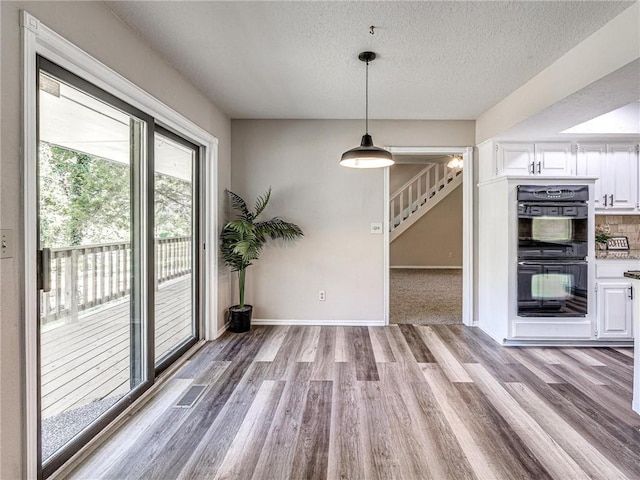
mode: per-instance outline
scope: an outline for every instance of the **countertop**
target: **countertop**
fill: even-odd
[[[640,280],[640,271],[628,271],[624,273],[624,277],[634,279],[636,280]]]
[[[595,255],[596,259],[618,259],[629,260],[640,259],[640,250],[596,250]]]

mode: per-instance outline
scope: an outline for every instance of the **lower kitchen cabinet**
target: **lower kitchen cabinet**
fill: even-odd
[[[598,281],[596,302],[597,306],[596,335],[597,338],[633,338],[633,330],[632,326],[633,318],[633,297],[634,293],[632,283],[627,281],[603,282]]]

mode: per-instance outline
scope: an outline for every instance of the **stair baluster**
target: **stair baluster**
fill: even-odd
[[[389,204],[390,219],[389,223],[390,239],[392,241],[413,224],[420,217],[438,203],[452,191],[462,182],[461,169],[457,168],[453,169],[448,167],[443,163],[429,164],[422,170],[407,182],[390,197]]]

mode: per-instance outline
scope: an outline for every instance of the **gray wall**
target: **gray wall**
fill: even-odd
[[[139,38],[136,33],[123,24],[104,4],[95,2],[1,2],[1,86],[2,90],[1,105],[2,117],[0,154],[0,228],[13,230],[16,246],[13,258],[0,261],[0,479],[22,478],[23,446],[24,441],[22,383],[24,377],[22,325],[26,321],[36,321],[36,319],[24,319],[21,305],[23,268],[23,243],[21,229],[21,156],[20,152],[21,108],[21,32],[19,26],[19,10],[24,8],[46,25],[198,125],[219,139],[219,184],[221,192],[230,183],[230,121],[218,108]],[[228,300],[227,285],[222,283],[220,304],[224,307]],[[226,272],[219,275],[222,282],[227,282]]]
[[[370,222],[383,222],[383,171],[350,169],[338,166],[338,160],[343,152],[358,145],[362,134],[362,120],[233,120],[232,125],[232,188],[250,202],[268,187],[273,187],[272,203],[266,214],[277,215],[299,224],[306,236],[292,245],[266,247],[261,258],[248,270],[247,301],[253,304],[255,318],[290,320],[383,320],[383,235],[370,235]],[[474,144],[475,125],[473,121],[372,121],[369,129],[377,146],[469,146]],[[327,290],[325,303],[317,300],[319,289]]]
[[[390,266],[462,266],[462,251],[463,229],[462,213],[463,199],[463,186],[459,186],[390,244],[389,256]]]

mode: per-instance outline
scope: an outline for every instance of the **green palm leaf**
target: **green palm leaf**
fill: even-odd
[[[240,196],[229,190],[226,190],[230,200],[232,208],[237,211],[239,211],[241,217],[246,220],[252,220],[253,217],[246,204],[246,203]]]
[[[270,186],[266,193],[260,196],[256,200],[255,207],[254,218],[256,218],[263,212],[267,205],[269,201],[271,193],[271,188]]]
[[[277,217],[273,218],[273,219],[255,224],[255,228],[258,236],[267,236],[274,239],[292,240],[304,235],[303,234],[302,230],[295,224],[283,220]]]

